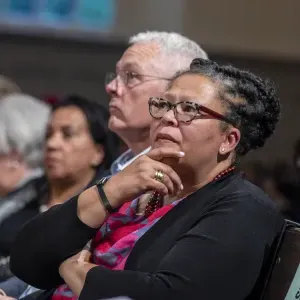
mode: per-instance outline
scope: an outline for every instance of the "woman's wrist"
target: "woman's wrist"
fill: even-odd
[[[78,204],[77,213],[79,218],[83,223],[92,228],[97,228],[101,226],[108,216],[109,214],[99,194],[97,186],[93,186],[80,194],[78,198]],[[106,182],[102,188],[110,205],[114,209],[120,207],[123,203],[121,195],[122,194],[120,185],[115,178],[116,174]]]
[[[108,180],[103,187],[103,190],[106,195],[108,201],[110,205],[113,209],[116,209],[121,206],[124,202],[120,196],[122,195],[120,184],[117,183],[115,177],[118,175],[115,175]]]
[[[78,217],[83,223],[92,228],[99,228],[104,222],[109,214],[108,213],[99,198],[99,195],[96,186],[93,186],[80,194],[78,198],[77,213]]]

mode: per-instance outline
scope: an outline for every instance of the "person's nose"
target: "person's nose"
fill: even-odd
[[[63,139],[60,133],[56,132],[58,133],[53,133],[52,135],[47,138],[46,143],[46,149],[47,151],[51,151],[59,149],[61,147],[63,140]]]
[[[175,108],[172,108],[163,115],[162,120],[163,124],[170,126],[176,126],[178,125],[178,121],[176,117],[176,115]]]
[[[106,84],[105,88],[108,95],[112,96],[116,96],[120,97],[122,96],[125,89],[125,85],[119,77],[120,76],[116,76],[112,81],[107,84]]]

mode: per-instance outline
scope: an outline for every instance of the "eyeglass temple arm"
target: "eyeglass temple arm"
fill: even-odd
[[[216,118],[220,120],[222,120],[230,124],[234,125],[232,121],[227,118],[223,115],[216,112],[204,106],[200,105],[198,105],[198,110],[201,110]]]

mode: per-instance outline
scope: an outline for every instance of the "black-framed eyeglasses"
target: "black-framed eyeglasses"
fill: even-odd
[[[144,78],[147,78],[155,80],[157,79],[160,80],[165,80],[170,81],[170,78],[168,78],[156,76],[141,74],[134,72],[122,70],[117,71],[119,72],[110,72],[106,73],[105,78],[105,85],[107,85],[117,78],[118,76],[127,87],[133,87],[143,81],[145,81]]]
[[[180,102],[173,104],[166,100],[162,98],[158,97],[151,97],[148,102],[149,106],[149,111],[152,117],[156,119],[161,119],[166,113],[172,109],[178,121],[189,123],[198,116],[214,118],[225,122],[233,125],[235,124],[223,115],[195,102],[185,101]]]

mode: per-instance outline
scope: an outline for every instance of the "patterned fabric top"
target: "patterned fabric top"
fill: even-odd
[[[174,202],[161,208],[148,217],[136,215],[136,210],[138,202],[138,199],[124,204],[119,211],[111,215],[100,228],[97,233],[92,242],[92,263],[106,267],[113,270],[123,270],[127,259],[136,242],[162,217],[178,203],[183,199],[181,199]],[[57,289],[52,297],[52,300],[74,300],[78,299],[66,285],[62,285]]]

